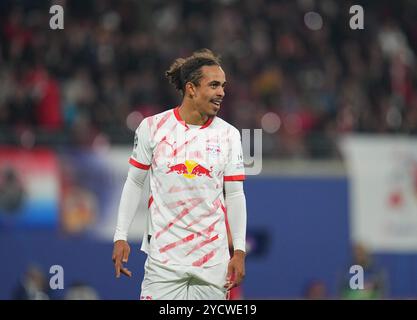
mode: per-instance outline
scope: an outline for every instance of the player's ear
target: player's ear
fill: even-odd
[[[191,82],[187,82],[185,86],[185,90],[186,96],[190,97],[188,98],[193,98],[195,95],[195,85]]]

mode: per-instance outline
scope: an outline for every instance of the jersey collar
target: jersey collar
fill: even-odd
[[[174,107],[174,114],[177,120],[188,129],[189,129],[188,125],[186,123],[181,117],[179,111],[179,107],[178,105],[175,109]],[[213,122],[214,118],[215,117],[209,117],[208,120],[198,129],[202,129],[206,128]]]

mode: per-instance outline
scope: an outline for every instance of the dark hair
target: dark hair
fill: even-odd
[[[164,73],[169,80],[175,87],[179,92],[180,90],[184,96],[185,90],[185,85],[187,82],[191,82],[197,86],[198,86],[200,81],[202,77],[201,66],[209,66],[216,65],[220,66],[220,57],[215,55],[211,50],[207,49],[202,49],[197,51],[196,51],[190,56],[186,58],[177,58],[167,71]]]

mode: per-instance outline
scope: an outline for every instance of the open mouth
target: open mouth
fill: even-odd
[[[218,107],[220,107],[221,101],[222,100],[213,100],[210,102]]]

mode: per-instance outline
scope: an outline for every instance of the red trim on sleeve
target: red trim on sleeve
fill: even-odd
[[[241,181],[245,180],[245,175],[236,175],[232,176],[224,176],[224,181]]]
[[[129,162],[130,164],[140,169],[147,170],[151,167],[151,165],[147,165],[137,162],[135,159],[131,158],[130,157]]]

